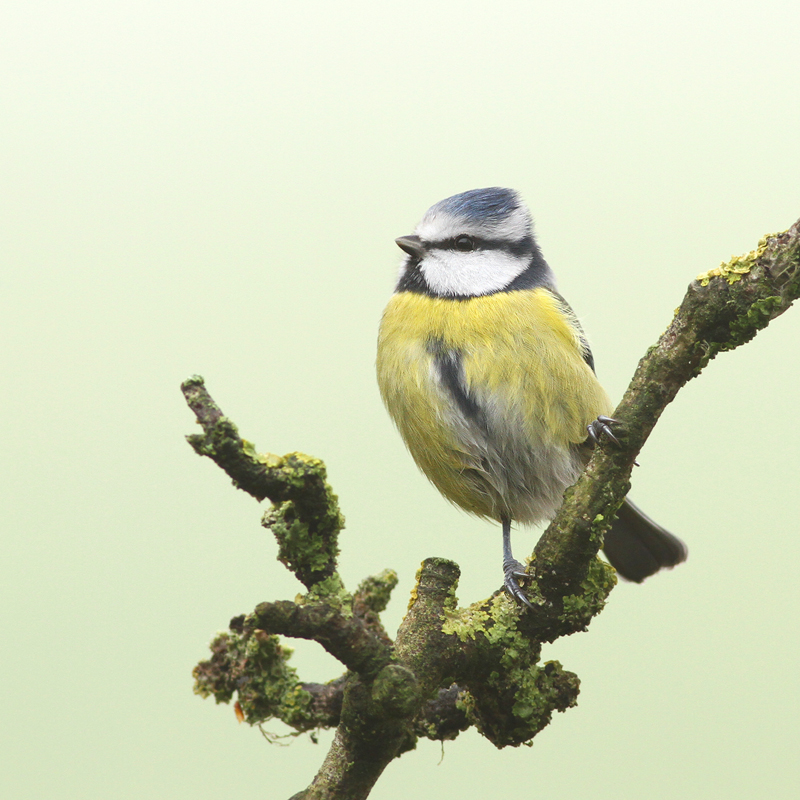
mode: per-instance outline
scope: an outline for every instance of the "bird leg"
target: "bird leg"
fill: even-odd
[[[510,535],[511,523],[510,518],[502,517],[503,543],[503,557],[504,589],[510,596],[520,604],[532,608],[534,608],[518,583],[518,579],[528,577],[524,565],[514,558],[511,549]]]

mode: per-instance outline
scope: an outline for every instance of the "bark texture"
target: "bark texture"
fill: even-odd
[[[379,619],[398,580],[391,570],[366,579],[350,594],[337,573],[338,537],[344,521],[320,460],[298,453],[279,456],[258,453],[209,395],[201,377],[185,381],[181,389],[204,432],[186,437],[196,452],[215,461],[245,493],[272,502],[261,523],[273,531],[279,546],[279,559],[308,589],[297,599],[261,603],[250,613],[233,618],[228,631],[211,642],[212,657],[195,667],[195,692],[226,703],[236,698],[237,713],[253,725],[276,717],[299,732],[336,727],[333,743],[312,784],[293,798],[356,800],[366,797],[388,763],[414,746],[418,738],[452,739],[472,724],[497,747],[526,743],[549,723],[553,712],[575,706],[580,680],[557,662],[540,663],[541,644],[584,629],[603,606],[616,581],[613,569],[596,557],[609,523],[627,492],[635,459],[663,411],[686,382],[697,375],[719,353],[746,343],[800,295],[800,221],[784,233],[762,238],[755,250],[693,280],[667,329],[643,357],[615,415],[622,447],[598,446],[581,478],[566,493],[561,509],[535,547],[525,589],[534,608],[524,611],[502,593],[462,608],[455,598],[460,569],[451,561],[428,557],[420,568],[408,611],[393,642]],[[281,645],[278,635],[315,640],[341,662],[346,671],[326,684],[303,683],[289,664],[289,651]]]

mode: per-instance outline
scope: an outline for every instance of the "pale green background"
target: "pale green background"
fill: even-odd
[[[215,631],[262,600],[293,597],[301,587],[275,560],[276,544],[258,524],[263,510],[183,441],[196,428],[177,387],[197,371],[244,434],[265,451],[306,451],[324,458],[348,520],[340,568],[349,585],[390,565],[401,577],[386,621],[395,629],[422,557],[453,557],[463,568],[460,599],[471,602],[495,590],[500,578],[500,531],[451,508],[418,474],[381,407],[373,375],[375,332],[401,257],[393,238],[409,232],[429,204],[456,192],[491,184],[517,187],[530,202],[544,251],[590,335],[602,381],[619,398],[641,354],[664,328],[691,278],[800,216],[800,3],[786,2],[316,2],[27,2],[5,4],[0,21],[2,80],[2,360],[1,793],[4,798],[283,798],[308,785],[331,735],[278,748],[235,720],[232,709],[193,696],[190,672]],[[372,796],[380,800],[407,798],[796,798],[800,784],[797,485],[800,310],[792,310],[741,351],[723,355],[669,407],[639,460],[633,494],[650,513],[689,542],[689,563],[642,586],[621,585],[589,632],[545,649],[583,679],[580,706],[557,718],[531,748],[497,751],[471,731],[446,747],[426,741],[389,767]],[[305,680],[325,680],[340,670],[317,646],[300,643],[294,660]],[[533,548],[534,531],[515,535],[519,555]]]

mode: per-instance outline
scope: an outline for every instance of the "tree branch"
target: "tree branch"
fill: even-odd
[[[580,680],[556,662],[540,663],[541,644],[583,629],[603,607],[616,580],[614,570],[596,557],[612,517],[627,492],[633,463],[666,405],[715,355],[745,343],[800,296],[800,220],[787,233],[763,238],[756,250],[694,280],[667,330],[644,357],[615,413],[622,447],[598,446],[581,478],[565,494],[564,504],[534,549],[526,590],[533,608],[523,611],[502,593],[460,609],[455,596],[459,571],[453,562],[430,557],[423,562],[407,613],[393,643],[379,620],[398,578],[391,570],[365,580],[351,596],[336,571],[337,537],[344,523],[321,461],[296,453],[281,457],[258,454],[209,396],[200,378],[192,378],[181,387],[204,432],[187,438],[197,453],[212,458],[245,492],[274,503],[262,522],[277,536],[280,559],[309,589],[299,600],[261,603],[251,615],[238,617],[212,642],[212,658],[195,667],[196,692],[227,703],[236,695],[246,720],[254,725],[274,716],[299,731],[337,726],[333,743],[312,785],[295,798],[362,800],[390,761],[415,745],[417,737],[452,738],[471,724],[498,747],[525,743],[549,723],[553,711],[563,711],[576,703]],[[303,683],[288,664],[289,653],[275,634],[316,640],[343,663],[349,672],[327,684]]]
[[[373,676],[386,666],[392,658],[391,647],[366,627],[362,620],[351,614],[346,614],[333,607],[327,598],[323,597],[321,601],[312,605],[299,605],[290,601],[280,601],[260,604],[245,622],[245,629],[259,629],[272,634],[280,634],[317,641],[329,652],[349,669],[364,676]]]
[[[185,437],[197,454],[211,458],[232,478],[234,485],[250,494],[259,501],[269,497],[274,506],[265,514],[262,524],[272,530],[279,544],[279,558],[307,588],[335,574],[338,553],[338,534],[345,524],[337,500],[326,480],[326,470],[321,460],[298,453],[292,453],[282,457],[257,453],[253,445],[240,437],[236,425],[225,416],[206,390],[202,377],[195,376],[182,383],[181,390],[205,433]]]
[[[535,547],[532,571],[537,587],[549,601],[572,593],[585,578],[588,561],[602,546],[602,535],[630,487],[629,480],[634,461],[662,413],[683,386],[694,377],[720,352],[731,350],[751,340],[759,330],[788,309],[800,294],[800,220],[783,234],[763,237],[755,251],[741,257],[737,257],[693,281],[666,331],[641,360],[633,378],[613,416],[621,423],[622,448],[604,445],[596,449],[592,459],[577,483],[567,491],[560,510]]]

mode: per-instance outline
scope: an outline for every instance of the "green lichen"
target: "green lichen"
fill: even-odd
[[[597,514],[592,522],[590,533],[590,538],[593,543],[598,541],[602,544],[603,539],[611,524],[611,520],[607,520],[603,514]]]
[[[278,560],[298,576],[307,586],[322,577],[331,570],[339,551],[334,540],[332,543],[327,530],[303,518],[294,501],[288,500],[272,506],[263,516],[262,525],[272,531],[279,545]]]
[[[366,608],[375,613],[381,613],[386,609],[392,593],[398,582],[398,574],[393,570],[388,569],[375,576],[369,576],[362,581],[354,594]]]
[[[458,699],[458,705],[481,733],[498,747],[516,746],[527,742],[548,724],[553,711],[562,711],[575,704],[579,685],[577,677],[565,671],[555,661],[539,666],[540,647],[519,629],[520,611],[512,601],[501,594],[494,597],[488,605],[448,615],[443,630],[459,637],[462,642],[471,639],[487,650],[481,660],[483,664],[494,662],[496,666],[468,681],[468,690]]]
[[[749,341],[774,318],[784,305],[784,300],[778,296],[768,296],[752,302],[746,310],[738,315],[729,323],[727,339],[719,342],[703,342],[698,345],[702,349],[702,354],[697,366],[695,374],[699,373],[718,353],[731,350]]]
[[[440,740],[439,731],[435,723],[431,722],[422,725],[421,728],[420,733],[427,738],[435,741]]]
[[[496,644],[506,639],[510,635],[518,635],[516,625],[520,611],[519,606],[504,593],[500,593],[491,598],[488,608],[483,604],[477,604],[464,608],[457,608],[455,587],[452,592],[452,599],[445,604],[445,619],[442,627],[443,633],[455,635],[463,642],[476,639],[479,634],[485,637],[490,644]],[[544,605],[546,601],[540,594],[536,581],[529,577],[526,581],[526,594],[533,605]]]
[[[558,661],[549,661],[541,666],[532,666],[515,670],[511,676],[516,682],[517,698],[513,708],[513,714],[524,723],[519,729],[531,733],[527,740],[521,738],[524,733],[518,735],[523,744],[548,724],[554,710],[563,711],[576,705],[579,681],[575,675],[564,670]]]
[[[518,629],[517,624],[519,620],[520,610],[519,606],[504,593],[500,593],[492,598],[490,614],[492,625],[484,627],[483,633],[490,645],[503,647],[503,653],[501,663],[506,667],[515,657],[517,652],[531,652],[531,642]]]
[[[291,570],[307,587],[335,572],[338,553],[338,534],[344,526],[344,518],[339,509],[338,500],[326,480],[326,471],[323,462],[319,459],[299,453],[292,453],[279,457],[269,454],[259,455],[250,443],[245,443],[244,450],[252,461],[262,470],[266,467],[263,477],[264,494],[273,501],[273,506],[263,517],[262,524],[273,532],[279,545],[279,560]]]
[[[456,708],[463,712],[471,724],[475,725],[475,720],[479,718],[479,716],[475,699],[471,692],[467,690],[463,690],[459,694],[456,700]]]
[[[442,626],[443,633],[456,636],[462,642],[475,639],[478,633],[485,634],[488,623],[491,619],[490,614],[481,606],[476,604],[465,608],[452,608],[446,609]]]
[[[282,645],[277,637],[257,630],[243,634],[228,632],[219,634],[211,643],[212,659],[198,663],[193,672],[195,682],[194,691],[203,697],[214,696],[217,703],[230,703],[235,693],[246,721],[252,725],[258,725],[273,717],[299,730],[310,730],[317,726],[311,714],[312,697],[302,686],[293,667],[287,665],[293,650]]]
[[[346,589],[338,572],[316,583],[311,587],[306,595],[299,598],[299,604],[306,605],[314,605],[323,604],[340,612],[346,618],[352,617],[353,597]]]
[[[242,448],[245,454],[257,462],[271,468],[279,467],[283,459],[279,456],[271,453],[258,453],[254,443],[242,438]]]
[[[523,691],[518,693],[518,700],[513,709],[515,716],[525,721],[532,736],[549,724],[553,711],[563,712],[576,705],[581,681],[575,674],[563,669],[558,661],[548,661],[542,666],[531,669]],[[519,743],[527,744],[530,738]]]
[[[721,277],[731,284],[741,280],[742,276],[750,272],[753,266],[752,262],[746,261],[746,256],[733,257],[730,262],[722,263],[718,267],[701,274],[697,276],[696,280],[703,286],[707,286],[710,282],[712,278]]]
[[[450,585],[443,603],[443,609],[446,615],[449,612],[455,611],[458,607],[458,599],[457,595],[458,583],[456,581]]]
[[[456,636],[461,642],[473,642],[482,652],[478,658],[482,666],[481,672],[466,680],[467,692],[459,700],[459,706],[482,734],[498,747],[515,746],[527,743],[548,724],[554,711],[563,711],[576,704],[580,681],[574,674],[566,671],[556,662],[539,663],[541,646],[531,639],[526,629],[526,617],[516,604],[503,594],[498,594],[487,603],[477,604],[469,608],[447,611],[443,625],[444,633]],[[607,597],[616,582],[616,574],[612,567],[597,558],[592,558],[578,591],[562,599],[556,625],[560,635],[583,629],[604,606]],[[591,524],[591,538],[599,546],[612,516],[597,515]],[[534,580],[526,591],[532,602],[544,610],[548,607]]]
[[[779,296],[769,296],[754,302],[744,315],[738,317],[730,324],[730,338],[725,342],[719,345],[718,350],[729,350],[747,342],[754,337],[756,333],[767,325],[775,315],[775,311],[782,306],[783,302]]]
[[[371,697],[377,715],[393,718],[400,718],[412,715],[420,706],[419,685],[415,675],[410,669],[399,664],[389,664],[382,669],[372,682]]]
[[[336,496],[326,481],[327,472],[324,463],[321,459],[298,452],[292,452],[280,458],[277,464],[272,465],[276,471],[275,478],[280,480],[284,486],[297,492],[302,492],[308,489],[310,485],[317,484],[323,490],[316,499],[317,508],[313,509],[316,517],[330,516],[330,524],[338,525],[341,519]]]
[[[590,560],[587,576],[581,584],[581,592],[562,598],[563,611],[559,616],[559,620],[566,624],[569,628],[576,631],[585,630],[592,618],[601,612],[604,607],[607,597],[617,582],[616,571],[608,564],[598,558]]]

